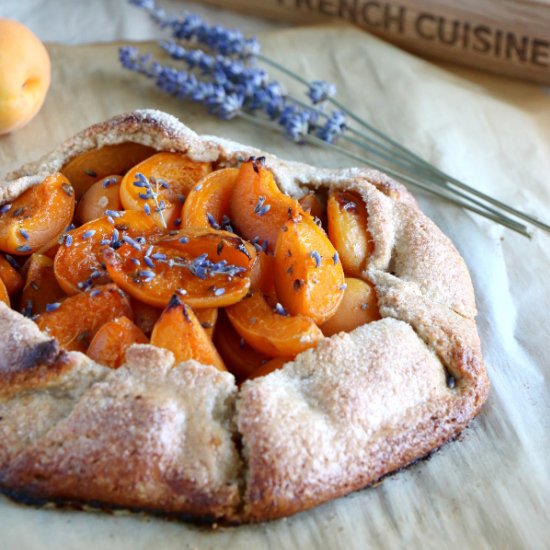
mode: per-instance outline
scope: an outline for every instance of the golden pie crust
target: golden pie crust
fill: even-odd
[[[252,156],[264,156],[282,191],[299,198],[309,190],[323,187],[360,192],[368,208],[369,230],[375,246],[363,276],[375,285],[382,319],[324,340],[277,371],[237,387],[233,375],[189,360],[175,368],[172,353],[147,345],[133,345],[128,351],[126,364],[116,371],[100,366],[81,353],[63,351],[31,321],[0,303],[0,332],[3,344],[0,359],[0,490],[16,499],[37,503],[50,502],[143,510],[229,523],[256,522],[290,515],[363,487],[425,455],[459,433],[480,410],[489,388],[475,322],[476,309],[471,281],[464,262],[448,238],[420,211],[411,195],[402,186],[378,171],[363,169],[328,170],[282,160],[252,148],[215,137],[199,136],[173,117],[157,111],[143,110],[119,116],[88,128],[36,162],[20,168],[0,184],[0,204],[10,201],[84,151],[130,140],[159,150],[182,151],[194,160],[215,162],[217,166],[233,166]]]

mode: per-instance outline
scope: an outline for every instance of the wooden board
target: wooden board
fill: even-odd
[[[531,243],[437,200],[418,195],[423,208],[453,240],[471,268],[480,310],[480,330],[493,387],[489,401],[482,413],[456,442],[448,444],[430,458],[384,480],[381,484],[285,520],[265,524],[213,530],[156,518],[36,509],[17,505],[0,496],[0,548],[5,549],[71,548],[76,549],[225,548],[229,549],[388,548],[543,548],[550,534],[547,517],[550,482],[548,475],[550,401],[543,380],[550,377],[547,358],[548,295],[547,275],[550,269],[550,239],[538,237]],[[534,86],[432,66],[358,31],[323,28],[271,33],[261,38],[265,51],[290,64],[306,78],[325,78],[337,81],[343,101],[400,141],[484,190],[548,218],[550,199],[550,97]],[[203,110],[164,96],[144,80],[118,68],[116,44],[79,47],[49,46],[53,62],[53,85],[43,110],[30,125],[13,135],[0,138],[0,171],[6,171],[41,155],[62,140],[91,123],[141,106],[167,110],[200,132],[213,133],[264,148],[283,157],[330,166],[350,165],[348,160],[314,149],[294,145],[269,132],[244,122],[220,122],[204,114]]]
[[[233,9],[249,14],[259,15],[277,20],[305,24],[333,21],[349,22],[405,49],[432,59],[438,59],[478,68],[484,71],[550,84],[550,2],[545,0],[419,0],[378,1],[374,0],[256,0],[202,0],[206,3]]]

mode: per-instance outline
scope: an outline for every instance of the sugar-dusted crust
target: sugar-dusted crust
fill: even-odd
[[[130,348],[125,366],[113,372],[74,352],[64,352],[32,323],[0,303],[0,328],[5,343],[0,361],[0,489],[15,497],[40,501],[81,502],[233,522],[260,521],[289,515],[360,488],[421,457],[458,434],[479,410],[487,395],[488,384],[475,323],[475,301],[467,267],[451,243],[421,211],[404,187],[377,171],[362,169],[330,170],[284,161],[252,148],[214,137],[200,137],[171,116],[154,111],[138,111],[89,127],[40,160],[19,169],[0,184],[0,204],[11,200],[82,152],[109,144],[132,141],[163,150],[183,151],[195,160],[214,162],[218,166],[235,165],[251,156],[263,156],[283,191],[299,197],[310,188],[327,187],[356,190],[363,196],[368,208],[369,230],[375,246],[363,276],[376,284],[382,320],[322,341],[317,348],[303,353],[281,370],[237,387],[232,376],[192,361],[174,367],[171,354],[148,345]]]

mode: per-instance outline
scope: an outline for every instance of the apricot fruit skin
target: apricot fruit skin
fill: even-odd
[[[273,357],[285,357],[294,356],[309,348],[315,347],[323,338],[323,334],[313,320],[304,316],[292,316],[276,313],[271,307],[260,291],[255,291],[249,296],[226,309],[227,316],[235,329],[246,342],[257,351]]]
[[[0,135],[8,133],[20,128],[29,122],[38,112],[43,104],[50,85],[51,75],[51,65],[48,53],[41,41],[26,27],[20,23],[6,18],[0,18]]]
[[[222,371],[226,370],[224,363],[210,337],[191,308],[186,304],[180,301],[178,297],[174,295],[156,323],[151,334],[151,345],[170,350],[174,355],[176,364],[193,359],[205,365],[211,365]]]
[[[330,193],[327,204],[328,236],[335,247],[338,251],[345,274],[352,277],[360,277],[366,265],[369,256],[373,250],[373,245],[368,232],[368,221],[366,205],[363,200],[357,193],[349,191],[338,191]]]
[[[51,311],[47,311],[39,315],[35,321],[39,328],[58,340],[60,347],[69,350],[85,352],[93,338],[102,325],[118,317],[124,316],[133,321],[133,313],[127,296],[114,285],[110,284],[98,287],[90,292],[84,292],[66,298]]]
[[[69,180],[75,190],[77,200],[96,182],[110,175],[123,175],[131,168],[148,157],[156,153],[156,149],[133,142],[124,142],[113,145],[106,145],[97,149],[92,149],[74,157],[63,166],[61,171]]]
[[[120,200],[125,209],[143,211],[146,207],[151,211],[151,215],[161,227],[176,227],[176,220],[181,212],[181,206],[187,195],[196,184],[212,170],[211,163],[194,162],[184,154],[173,152],[159,152],[134,166],[125,174],[120,186]],[[142,186],[145,181],[149,184],[152,190],[152,194],[147,188]],[[164,207],[160,213],[156,211],[162,204]]]
[[[104,216],[106,210],[110,210],[117,211],[121,209],[121,204],[119,194],[121,176],[108,176],[93,184],[84,194],[79,201],[75,213],[75,220],[82,224],[89,222]]]
[[[28,189],[11,203],[8,210],[0,216],[0,250],[14,255],[28,255],[41,249],[46,245],[50,245],[58,237],[71,222],[75,207],[74,190],[65,176],[58,172],[47,177],[40,183]]]
[[[55,276],[53,264],[53,260],[47,256],[36,253],[30,257],[28,264],[26,282],[21,295],[20,304],[20,309],[28,315],[34,315],[42,313],[46,310],[46,304],[55,303],[64,298],[65,294],[59,285]]]
[[[114,369],[118,368],[124,363],[126,350],[131,345],[136,343],[141,344],[148,343],[148,340],[144,333],[131,321],[127,317],[122,316],[106,323],[97,331],[85,353],[93,360],[100,364]]]
[[[24,285],[24,280],[22,276],[19,271],[13,266],[8,261],[3,255],[0,255],[0,278],[5,285],[8,293],[11,295],[17,293]]]
[[[278,297],[286,310],[293,315],[301,315],[311,318],[318,324],[322,323],[334,314],[344,294],[344,272],[336,250],[322,229],[318,226],[310,215],[304,212],[300,221],[291,220],[286,223],[279,235],[275,251],[275,283]]]
[[[369,283],[363,280],[355,278],[345,278],[346,288],[344,292],[344,296],[334,315],[324,322],[320,327],[324,335],[328,337],[339,332],[349,332],[364,324],[380,319],[375,288]]]
[[[229,205],[232,223],[239,234],[249,241],[259,240],[271,253],[274,249],[278,234],[282,226],[290,219],[296,218],[303,212],[298,201],[283,193],[277,185],[271,171],[265,167],[261,159],[251,159],[241,165],[231,196]]]

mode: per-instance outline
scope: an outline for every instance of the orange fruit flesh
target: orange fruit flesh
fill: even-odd
[[[27,280],[0,254],[0,300],[8,303],[14,295],[23,311],[36,316],[38,326],[58,339],[62,348],[87,352],[94,360],[116,369],[124,362],[126,348],[133,343],[149,343],[171,350],[178,364],[191,359],[234,373],[239,382],[268,374],[330,335],[379,319],[375,288],[361,277],[373,244],[369,241],[367,207],[355,191],[330,192],[327,201],[311,192],[298,201],[283,193],[261,159],[252,159],[237,167],[212,171],[210,163],[197,163],[180,153],[157,152],[144,146],[127,143],[91,151],[72,160],[62,170],[22,195],[0,213],[0,252],[23,255],[33,254],[22,271]],[[81,226],[64,233],[75,212],[75,195],[80,198],[75,219]],[[144,187],[134,183],[146,181],[155,185],[154,196],[144,196]],[[235,228],[237,234],[219,228]]]

